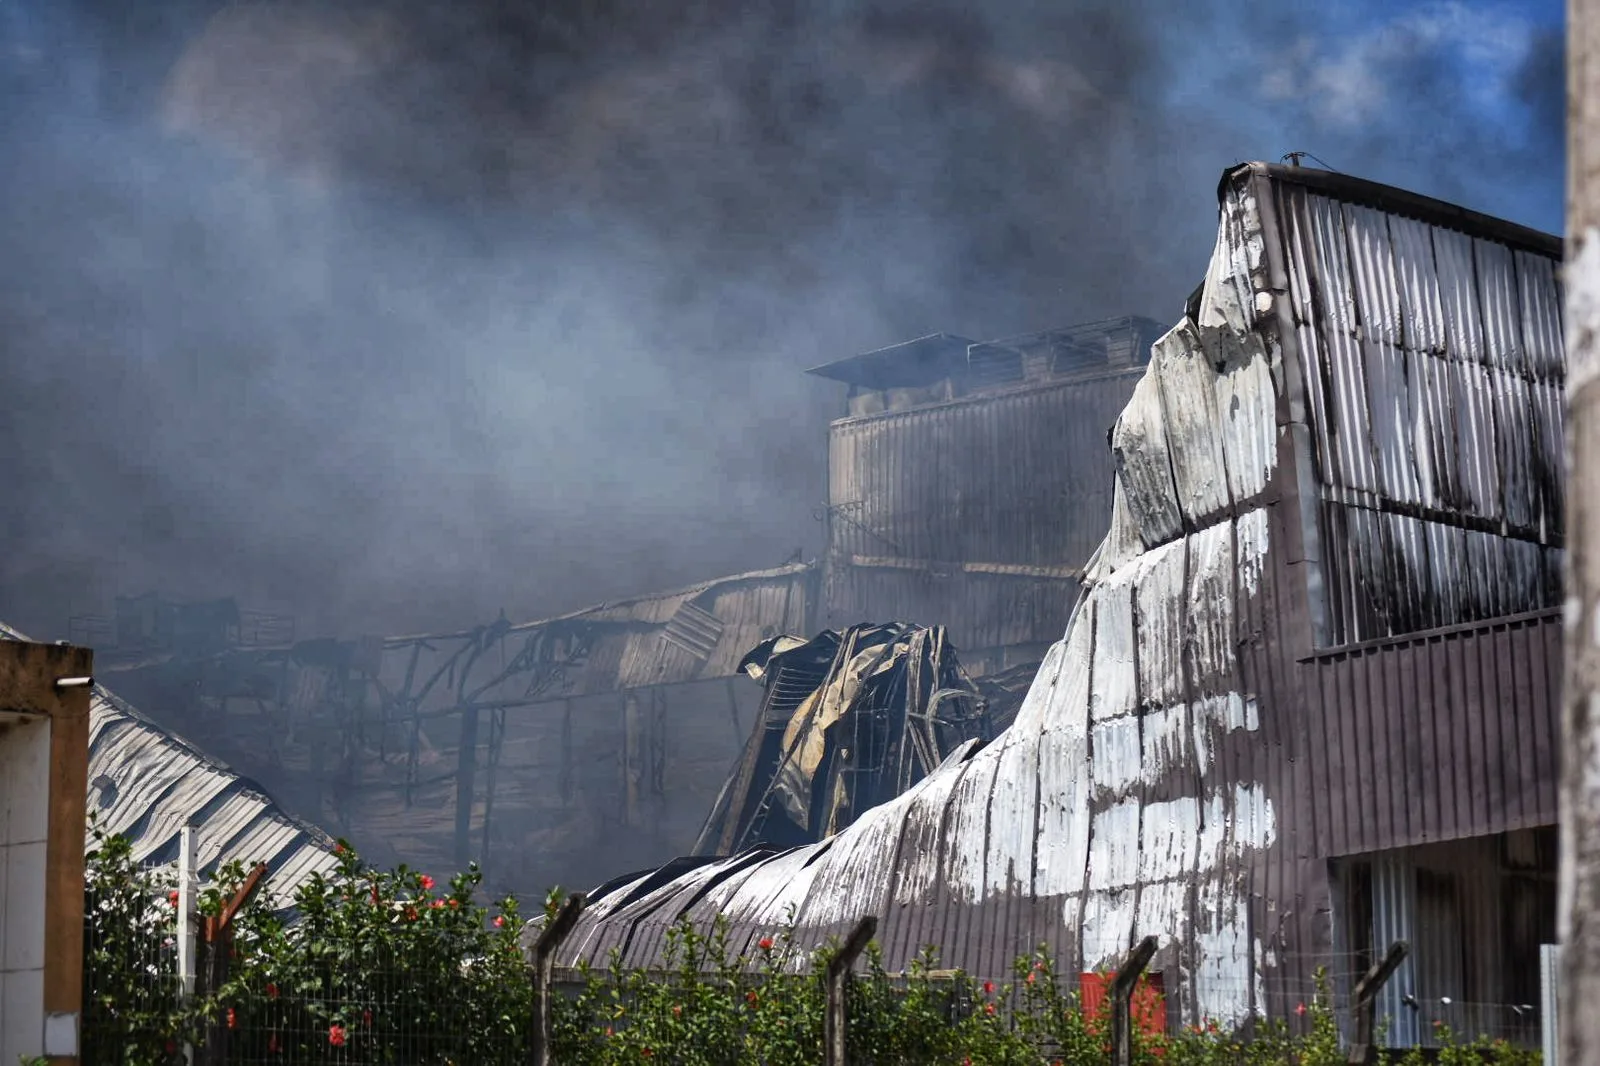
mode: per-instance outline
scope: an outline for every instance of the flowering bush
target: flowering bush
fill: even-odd
[[[290,928],[258,898],[237,917],[227,980],[210,998],[204,1011],[231,1055],[254,1060],[289,1053],[295,1061],[386,1062],[385,1051],[401,1046],[414,1062],[513,1062],[525,1056],[525,1036],[531,1012],[531,989],[516,938],[517,912],[515,900],[500,900],[493,915],[473,900],[481,877],[475,867],[440,889],[431,877],[404,868],[387,873],[363,867],[352,850],[341,844],[337,869],[329,876],[313,876],[296,894],[297,924]],[[242,866],[226,868],[200,898],[201,912],[215,914],[244,878]]]
[[[176,960],[175,894],[169,882],[135,861],[127,839],[105,835],[93,820],[90,827],[94,842],[86,858],[82,1051],[83,1062],[152,1066],[170,1062],[194,1020],[178,1010],[179,990]]]
[[[517,939],[520,923],[514,899],[485,908],[474,901],[480,878],[475,868],[442,886],[420,872],[370,870],[343,844],[336,870],[301,887],[292,928],[258,896],[235,917],[222,984],[179,1011],[171,884],[135,863],[125,841],[101,837],[87,867],[84,1062],[171,1066],[184,1042],[207,1047],[213,1062],[471,1064],[475,1066],[521,1066],[527,1059],[533,988]],[[822,976],[837,945],[809,948],[798,942],[791,922],[736,951],[724,922],[705,932],[683,922],[665,931],[664,968],[651,972],[624,968],[615,956],[605,969],[581,969],[552,1005],[554,1061],[566,1066],[653,1062],[685,1066],[812,1066],[822,1060],[825,997]],[[940,970],[930,949],[902,974],[888,974],[874,944],[847,995],[850,1060],[878,1064],[958,1063],[967,1066],[1096,1066],[1110,1062],[1106,1017],[1083,1010],[1074,974],[1061,975],[1044,949],[1017,961],[1007,985]],[[1255,1022],[1247,1039],[1210,1022],[1157,1036],[1135,1030],[1134,1059],[1142,1066],[1331,1066],[1344,1060],[1326,986],[1322,983],[1291,1031],[1283,1021]],[[1441,1025],[1432,1059],[1450,1066],[1534,1066],[1538,1053],[1485,1039],[1463,1044]],[[244,867],[233,863],[200,893],[199,910],[216,916],[244,879]],[[1421,1066],[1421,1052],[1386,1059],[1397,1066]],[[546,915],[555,915],[562,898],[555,892],[546,899]]]

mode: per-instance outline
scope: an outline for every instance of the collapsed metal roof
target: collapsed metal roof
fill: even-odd
[[[764,686],[764,697],[742,757],[735,767],[701,833],[695,851],[702,854],[819,840],[836,834],[862,812],[907,790],[965,741],[992,737],[992,722],[984,695],[962,668],[943,628],[894,623],[854,625],[842,633],[829,630],[808,641],[786,635],[764,642],[745,657],[742,666]]]

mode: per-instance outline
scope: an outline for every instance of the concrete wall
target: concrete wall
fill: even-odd
[[[54,1066],[76,1064],[82,997],[83,951],[83,894],[91,654],[88,649],[23,642],[0,630],[0,1064],[12,1066],[24,1057],[47,1055]]]
[[[50,719],[0,714],[0,1063],[12,1066],[21,1056],[41,1054],[44,1019],[46,860],[49,803]]]

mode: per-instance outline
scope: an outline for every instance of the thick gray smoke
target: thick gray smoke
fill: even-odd
[[[780,561],[820,547],[812,510],[825,493],[825,426],[838,397],[799,372],[816,363],[939,329],[989,337],[1129,312],[1171,319],[1205,265],[1221,168],[1308,148],[1333,165],[1545,227],[1560,223],[1561,28],[1447,2],[1397,15],[1375,6],[1357,29],[1294,15],[1249,23],[1234,7],[1120,2],[763,2],[475,4],[330,0],[63,5],[47,0],[0,0],[1,105],[0,444],[6,454],[0,617],[54,637],[71,611],[102,611],[117,592],[220,597],[297,614],[304,632],[407,632],[543,613]]]

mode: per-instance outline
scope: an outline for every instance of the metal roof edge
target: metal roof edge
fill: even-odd
[[[226,790],[228,794],[261,800],[269,808],[262,816],[279,821],[313,841],[331,848],[337,840],[324,829],[289,812],[269,791],[254,780],[240,773],[223,761],[209,754],[185,738],[161,725],[103,686],[96,683],[93,693],[117,714],[138,725],[156,732],[164,742],[179,749],[199,763],[203,768],[215,771],[232,779]]]
[[[637,604],[699,594],[712,589],[734,584],[799,575],[814,571],[818,565],[814,560],[714,578],[676,589],[644,594],[593,604],[571,612],[511,625],[506,632],[528,632],[559,622],[581,620],[590,615],[601,611],[627,607]],[[464,639],[488,626],[456,631],[383,637],[383,647],[391,649],[422,641]]]
[[[1229,188],[1247,175],[1278,183],[1292,184],[1339,199],[1360,203],[1388,213],[1415,218],[1448,228],[1494,239],[1559,260],[1565,255],[1563,238],[1521,224],[1418,193],[1366,179],[1326,170],[1254,161],[1235,165],[1224,171],[1218,186],[1219,203],[1224,199]]]
[[[1039,392],[1077,387],[1125,376],[1144,376],[1148,366],[1148,361],[1122,366],[1097,366],[1072,374],[1020,382],[1014,384],[904,408],[880,411],[861,415],[849,415],[829,421],[829,429],[874,421],[921,414],[930,411],[977,404]]]

